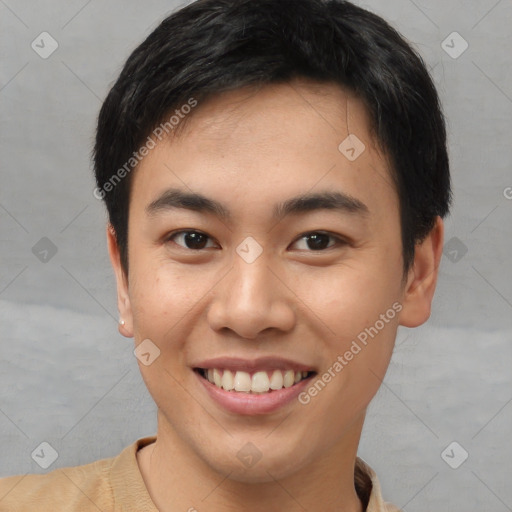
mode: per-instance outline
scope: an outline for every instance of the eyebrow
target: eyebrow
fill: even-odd
[[[365,217],[369,212],[368,207],[358,199],[347,194],[336,191],[322,191],[314,193],[305,193],[274,205],[272,216],[274,220],[281,219],[290,214],[298,214],[325,209],[332,210],[347,214],[358,214]],[[171,188],[166,190],[156,199],[146,206],[146,214],[152,217],[160,213],[176,208],[187,209],[202,213],[212,214],[225,221],[231,220],[232,216],[228,208],[220,202],[197,193],[189,192],[176,188]]]

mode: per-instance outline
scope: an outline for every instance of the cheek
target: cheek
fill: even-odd
[[[133,279],[130,285],[130,297],[137,339],[137,332],[140,336],[160,338],[164,328],[173,324],[173,318],[182,315],[184,289],[180,283],[180,279],[178,275],[173,276],[165,275],[154,267],[154,262],[149,261],[145,264],[133,261]]]
[[[182,380],[184,364],[183,358],[184,332],[187,328],[187,315],[193,314],[192,309],[197,300],[185,281],[177,270],[163,272],[163,267],[148,259],[146,263],[141,260],[133,263],[133,279],[130,286],[130,299],[132,307],[134,326],[134,338],[137,345],[149,340],[159,348],[158,356],[148,365],[139,363],[139,368],[146,386],[159,408],[179,410],[186,401],[186,394],[178,383]]]
[[[382,254],[378,257],[367,257],[344,263],[335,267],[320,269],[308,274],[302,274],[293,280],[297,296],[318,319],[318,324],[329,338],[341,341],[355,338],[364,328],[373,325],[400,297],[401,268],[382,261]]]
[[[167,261],[163,261],[157,256],[153,256],[133,263],[134,280],[130,285],[130,298],[134,320],[135,338],[153,338],[166,345],[179,338],[178,334],[199,313],[201,301],[206,298],[208,290],[214,285],[217,274],[205,271],[201,272],[196,268],[191,268]]]
[[[400,299],[401,268],[400,263],[392,263],[392,257],[387,260],[381,254],[356,261],[349,265],[340,266],[305,282],[301,279],[301,293],[307,298],[306,303],[321,321],[323,342],[325,371],[335,375],[332,379],[332,384],[328,384],[329,391],[320,393],[325,400],[321,399],[315,404],[320,407],[315,413],[322,415],[322,406],[336,413],[338,427],[351,416],[364,409],[377,391],[387,369],[392,353],[398,325],[398,313],[401,308]]]

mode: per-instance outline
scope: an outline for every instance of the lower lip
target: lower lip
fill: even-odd
[[[294,400],[309,384],[311,377],[304,379],[290,387],[259,394],[231,391],[227,391],[217,386],[201,376],[198,372],[194,371],[194,373],[204,387],[211,398],[218,404],[225,409],[236,414],[249,415],[258,415],[271,413],[279,409]]]

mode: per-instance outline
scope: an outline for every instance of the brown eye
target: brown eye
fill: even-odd
[[[197,250],[205,249],[207,241],[211,238],[209,236],[203,233],[196,231],[188,230],[190,231],[180,231],[175,233],[168,237],[167,241],[174,241],[178,245],[186,249]],[[178,243],[174,240],[181,239],[183,243]]]
[[[306,241],[306,247],[298,248],[302,250],[317,251],[321,251],[330,248],[334,246],[338,243],[338,245],[343,245],[344,241],[338,237],[335,236],[328,233],[320,232],[313,232],[302,235],[295,243],[298,243],[304,240]],[[329,240],[334,240],[333,244],[329,245]]]

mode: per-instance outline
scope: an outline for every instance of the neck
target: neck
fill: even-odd
[[[326,453],[318,454],[315,459],[304,463],[295,471],[288,471],[284,477],[276,478],[272,475],[272,469],[268,468],[263,479],[250,483],[230,478],[230,471],[222,473],[215,470],[195,453],[185,447],[185,443],[159,414],[157,441],[137,452],[137,460],[146,486],[153,501],[160,512],[195,512],[205,509],[211,512],[230,512],[241,509],[245,512],[273,511],[302,512],[306,510],[321,510],[325,512],[364,512],[363,506],[356,492],[354,484],[354,467],[364,416],[356,421],[343,435],[335,447],[331,447]]]

